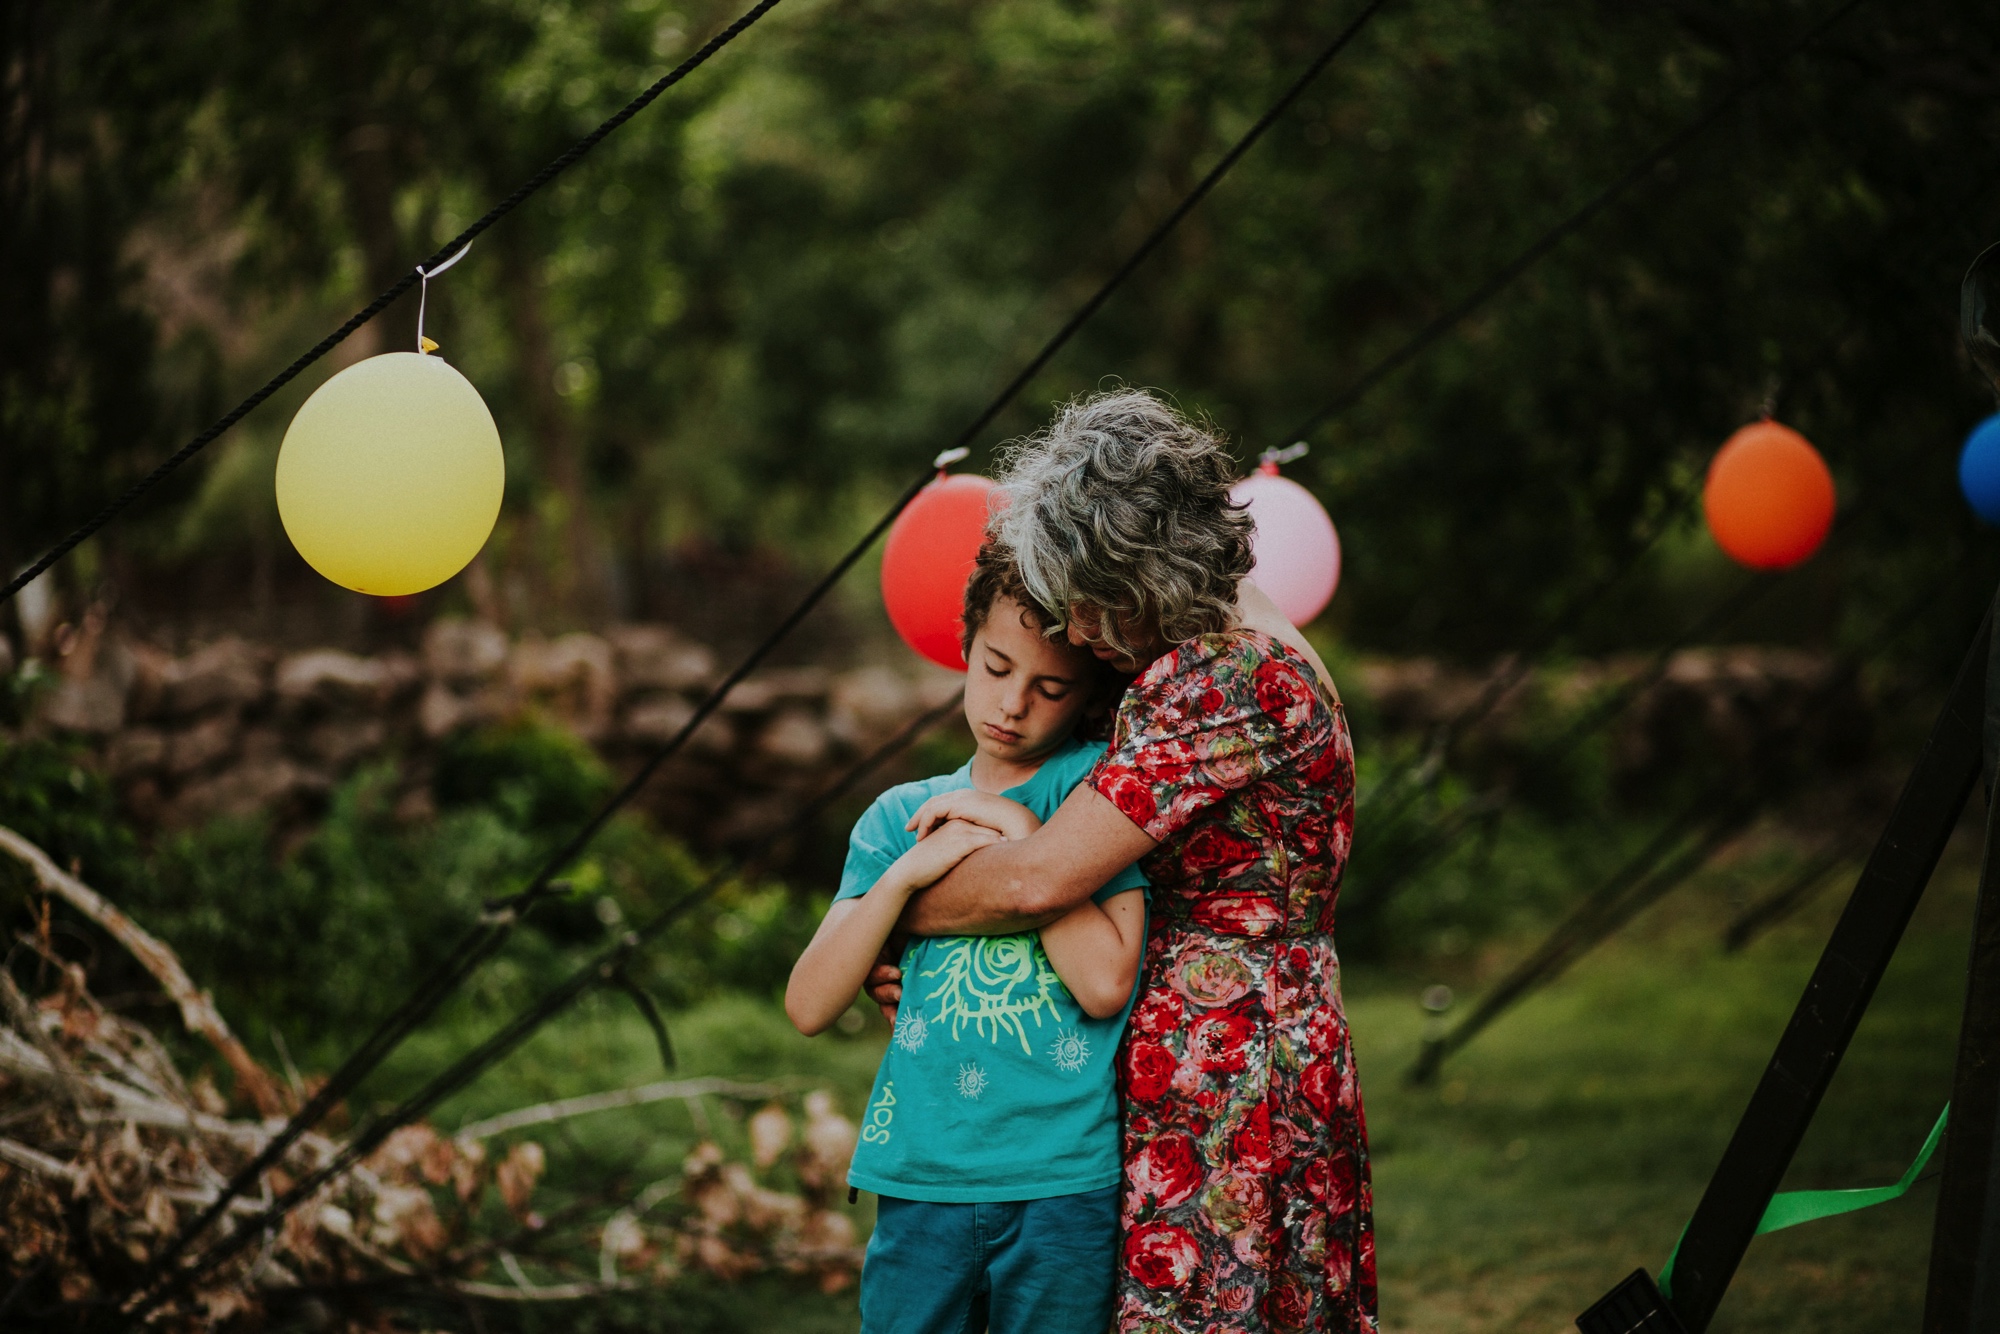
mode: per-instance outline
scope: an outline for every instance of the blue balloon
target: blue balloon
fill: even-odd
[[[1969,505],[1983,522],[1992,526],[2000,526],[2000,412],[1983,421],[1969,434],[1959,458],[1958,471],[1962,491]]]

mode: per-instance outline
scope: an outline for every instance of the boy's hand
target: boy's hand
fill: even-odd
[[[892,868],[906,888],[915,890],[927,887],[948,873],[973,851],[1004,841],[1004,836],[998,831],[984,825],[956,819],[951,819],[933,829],[930,836],[923,838],[900,857]]]
[[[1026,838],[1040,828],[1042,822],[1025,806],[1000,796],[968,788],[934,796],[919,807],[906,826],[923,841],[940,825],[950,821],[959,821],[987,828],[1010,840]]]

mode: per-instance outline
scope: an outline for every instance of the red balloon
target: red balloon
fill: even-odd
[[[990,502],[995,483],[974,473],[940,477],[923,490],[892,524],[884,549],[881,589],[889,618],[902,639],[921,656],[953,670],[967,670],[960,644],[965,590],[991,514]]]
[[[1767,419],[1741,428],[1725,443],[1712,460],[1703,491],[1703,505],[1710,532],[1724,552],[1739,563],[1754,570],[1780,570],[1799,564],[1817,551],[1831,528],[1836,504],[1834,481],[1820,454],[1797,431]]]

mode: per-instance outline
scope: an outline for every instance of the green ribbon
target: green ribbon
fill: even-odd
[[[1820,1219],[1847,1213],[1895,1200],[1908,1192],[1929,1162],[1945,1132],[1949,1110],[1947,1103],[1915,1159],[1897,1183],[1883,1187],[1836,1190],[1795,1191],[1778,1193],[1770,1200],[1755,1230],[1755,1235],[1762,1235]],[[1671,1296],[1671,1278],[1680,1247],[1678,1239],[1674,1250],[1661,1271],[1658,1286],[1663,1295]]]

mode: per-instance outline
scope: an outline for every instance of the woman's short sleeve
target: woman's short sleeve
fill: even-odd
[[[1119,710],[1111,746],[1090,776],[1090,784],[1157,842],[1167,839],[1225,796],[1294,766],[1310,767],[1334,748],[1335,718],[1305,669],[1271,652],[1268,639],[1238,632],[1191,640],[1155,663],[1129,690]]]

